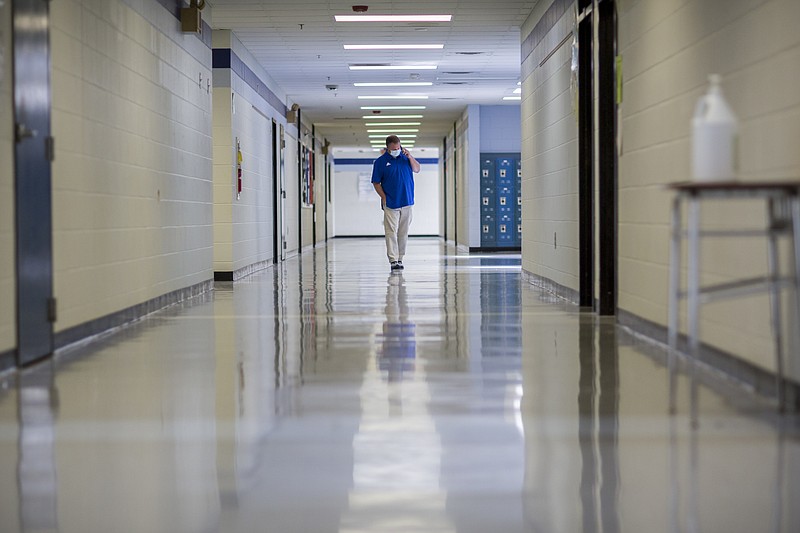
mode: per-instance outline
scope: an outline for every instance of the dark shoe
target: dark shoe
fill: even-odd
[[[396,261],[392,261],[394,262],[391,262],[391,270],[399,270],[403,269],[403,265]]]
[[[403,265],[402,261],[397,261],[398,268],[399,270],[403,270],[404,269],[404,265]]]

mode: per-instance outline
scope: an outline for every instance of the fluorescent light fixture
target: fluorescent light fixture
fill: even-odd
[[[388,15],[334,15],[335,22],[450,22],[452,19],[452,15],[421,15],[399,14],[392,14]]]
[[[381,123],[366,123],[365,125],[366,127],[385,126],[419,126],[422,122],[383,122]]]
[[[395,134],[404,133],[415,133],[419,131],[418,129],[367,129],[368,133],[397,133]]]
[[[354,71],[357,70],[433,70],[437,69],[437,65],[385,65],[387,64],[379,65],[367,65],[355,64],[353,65],[349,65],[349,69]]]
[[[504,99],[502,100],[511,101],[520,101],[522,97],[518,96],[506,96],[502,98]]]
[[[356,98],[364,100],[371,99],[369,100],[388,99],[400,99],[402,100],[407,99],[424,100],[428,99],[428,95],[372,95],[367,96],[359,96]]]
[[[432,86],[433,82],[358,82],[352,84],[356,87],[407,87],[428,86]]]
[[[516,88],[513,92],[513,94],[521,94],[521,88]]]
[[[365,115],[361,117],[364,119],[379,119],[383,120],[404,119],[419,119],[424,118],[422,114],[393,115],[386,115],[377,114],[373,115]]]
[[[399,138],[415,138],[418,136],[415,134],[397,134],[396,136]],[[367,136],[370,138],[382,139],[386,139],[386,135],[380,134],[371,134]]]
[[[444,45],[442,44],[359,44],[345,44],[343,46],[345,50],[414,50],[437,49],[443,49]]]
[[[419,105],[421,106],[412,105],[406,106],[401,105],[399,106],[361,106],[360,109],[363,110],[422,110],[426,109],[426,106]]]

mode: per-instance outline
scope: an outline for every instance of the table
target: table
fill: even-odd
[[[672,207],[669,277],[668,328],[670,386],[670,411],[675,412],[675,364],[679,326],[679,300],[687,300],[688,342],[690,356],[697,358],[699,354],[699,316],[701,303],[749,295],[759,291],[768,290],[770,295],[771,321],[775,344],[775,357],[777,400],[780,411],[785,408],[785,387],[783,353],[783,338],[781,326],[781,288],[793,287],[797,318],[800,322],[800,180],[768,182],[685,182],[668,185],[675,194]],[[768,237],[768,276],[745,279],[704,287],[700,287],[700,246],[702,237]],[[700,230],[700,207],[703,200],[736,200],[759,199],[767,201],[768,226],[763,229]],[[790,276],[781,277],[777,239],[781,236],[790,237],[793,259],[793,271]],[[682,267],[681,246],[683,237],[687,237],[687,291],[681,291],[680,276]],[[683,232],[681,210],[683,202],[688,206],[687,229]]]

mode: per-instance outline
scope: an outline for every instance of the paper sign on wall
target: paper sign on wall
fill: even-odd
[[[373,199],[377,196],[374,190],[374,188],[371,182],[371,173],[367,172],[362,172],[358,174],[358,196],[359,200],[368,200]]]

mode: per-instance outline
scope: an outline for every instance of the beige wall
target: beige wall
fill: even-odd
[[[696,100],[704,93],[708,73],[722,74],[725,97],[740,120],[739,164],[743,179],[758,181],[800,175],[800,35],[795,26],[800,17],[800,3],[794,0],[748,1],[699,0],[689,1],[644,0],[619,2],[619,47],[624,63],[624,100],[621,106],[622,152],[619,161],[619,307],[651,321],[665,325],[667,312],[667,289],[669,204],[671,196],[662,185],[687,179],[690,167],[690,122]],[[767,298],[755,298],[705,306],[701,325],[702,340],[763,367],[772,368],[772,349]],[[702,264],[704,282],[722,281],[735,277],[764,274],[766,270],[766,253],[762,242],[708,243]],[[704,223],[727,227],[742,221],[756,225],[764,219],[761,204],[741,204],[711,207],[705,214]]]
[[[298,207],[300,199],[298,176],[298,168],[297,159],[298,155],[297,144],[297,128],[293,126],[288,126],[285,133],[285,175],[286,195],[285,204],[286,252],[289,253],[299,251],[298,239],[300,228],[298,218]]]
[[[569,9],[527,58],[523,58],[521,115],[522,125],[522,179],[523,219],[522,266],[525,271],[541,276],[574,290],[579,288],[577,152],[577,129],[570,83],[571,42],[564,43],[543,65],[539,65],[572,30],[574,11]],[[531,27],[522,33],[525,39],[545,9],[537,8],[527,24]],[[545,2],[544,8],[549,7],[550,2]]]
[[[314,194],[316,215],[316,233],[314,237],[315,243],[325,242],[325,223],[327,216],[327,206],[326,171],[326,156],[322,154],[322,146],[324,146],[324,140],[318,137],[316,141]]]
[[[456,155],[454,144],[454,134],[450,133],[447,137],[445,156],[447,167],[444,176],[442,192],[443,204],[443,211],[442,209],[444,235],[446,234],[448,241],[454,242],[455,232],[455,221],[454,210],[456,209],[454,198]]]
[[[470,108],[468,107],[456,124],[456,144],[455,161],[456,165],[455,172],[456,187],[457,239],[457,244],[462,247],[469,247],[469,233],[470,211],[469,192],[470,186],[469,181],[469,168],[467,154],[469,153],[470,143],[469,133],[470,129]],[[474,145],[479,146],[478,141]],[[476,178],[480,175],[476,173]]]
[[[13,102],[11,75],[11,2],[0,3],[0,353],[16,347],[16,301],[15,286],[14,187]]]
[[[132,4],[143,10],[141,14],[122,1],[66,0],[52,3],[52,121],[56,150],[53,172],[54,206],[54,291],[60,305],[56,332],[212,278],[211,94],[207,82],[210,78],[211,50],[195,36],[180,34],[175,17],[153,0]]]

